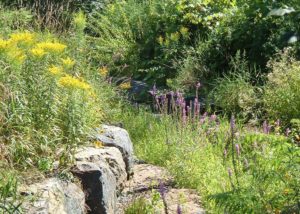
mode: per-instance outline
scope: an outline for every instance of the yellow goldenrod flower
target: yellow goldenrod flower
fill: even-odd
[[[101,141],[95,141],[94,144],[95,148],[103,148],[104,146],[103,142]]]
[[[66,75],[66,76],[60,78],[58,82],[58,84],[64,87],[69,88],[73,88],[87,90],[91,88],[91,86],[87,83],[83,82],[85,81],[80,80],[77,78],[71,77],[70,75]]]
[[[99,72],[102,77],[106,77],[108,74],[108,70],[106,66],[103,66],[103,67],[99,69]]]
[[[9,58],[14,61],[18,63],[22,64],[26,58],[26,56],[23,51],[17,48],[13,48],[15,49],[10,49],[7,54],[8,58]]]
[[[0,40],[0,50],[5,50],[8,46],[9,42],[5,40],[1,39]]]
[[[11,42],[16,43],[22,42],[26,43],[30,43],[33,42],[34,38],[34,34],[28,32],[24,32],[22,33],[14,33],[10,35],[10,38]]]
[[[70,68],[74,66],[75,62],[75,61],[68,57],[67,58],[63,58],[61,59],[64,66],[67,66],[65,67]]]
[[[43,57],[46,53],[47,52],[43,49],[39,48],[32,48],[34,49],[30,49],[32,50],[30,51],[33,56],[39,57]]]
[[[50,66],[52,67],[48,68],[48,70],[50,73],[55,75],[63,73],[63,71],[62,67],[56,66]]]
[[[131,88],[131,83],[130,82],[126,82],[124,83],[123,83],[119,85],[120,89],[125,90],[127,90]]]
[[[57,53],[64,51],[67,46],[63,44],[55,42],[54,43],[50,42],[41,42],[36,45],[37,48],[43,49],[50,52],[59,52]]]

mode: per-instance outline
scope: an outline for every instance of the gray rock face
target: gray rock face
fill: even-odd
[[[121,190],[123,187],[127,177],[125,163],[124,163],[122,155],[118,148],[111,147],[97,148],[89,147],[83,147],[85,148],[80,148],[75,155],[75,160],[78,161],[82,161],[94,163],[99,167],[104,166],[106,163],[106,166],[113,174],[115,178],[118,190]]]
[[[83,189],[85,190],[86,198],[86,203],[89,208],[89,213],[102,214],[114,214],[116,207],[116,201],[117,197],[116,192],[117,186],[116,179],[114,175],[110,170],[108,165],[104,162],[98,162],[97,164],[89,162],[78,161],[72,171],[75,175],[79,177],[82,183]]]
[[[85,214],[85,196],[82,190],[76,185],[68,182],[62,181],[56,178],[52,178],[44,181],[40,183],[34,184],[26,188],[27,197],[32,197],[32,200],[28,200],[22,204],[22,208],[24,213],[31,214],[58,214],[56,213],[65,214]]]
[[[92,137],[92,140],[96,140],[102,142],[104,146],[109,147],[114,147],[119,149],[122,154],[126,167],[127,177],[129,179],[133,172],[133,166],[134,162],[133,153],[133,146],[128,133],[126,130],[118,127],[105,125],[102,125]]]

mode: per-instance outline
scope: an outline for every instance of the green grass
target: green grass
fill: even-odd
[[[133,140],[136,154],[139,158],[148,162],[166,167],[174,176],[178,187],[197,189],[202,198],[202,202],[209,213],[221,213],[225,211],[232,213],[264,213],[281,211],[290,213],[299,201],[299,158],[300,152],[299,148],[284,136],[252,132],[245,129],[240,125],[232,139],[229,123],[222,117],[220,125],[208,122],[202,126],[191,124],[184,126],[179,122],[174,121],[170,116],[155,117],[151,114],[141,111],[123,115],[125,126],[129,131]],[[238,155],[235,147],[237,143],[240,148],[240,154]],[[227,157],[224,156],[224,149],[227,149]],[[228,173],[229,169],[233,172],[231,177]],[[236,162],[231,161],[233,156]],[[233,153],[231,149],[233,144]]]

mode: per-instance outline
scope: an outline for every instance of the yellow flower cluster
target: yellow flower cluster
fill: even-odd
[[[3,50],[7,48],[9,44],[10,43],[6,40],[4,40],[0,38],[0,50]]]
[[[73,77],[69,75],[67,75],[65,76],[60,78],[58,82],[59,85],[67,88],[72,88],[79,89],[88,90],[92,87],[87,83],[86,83],[83,81],[77,78]]]
[[[106,77],[108,74],[108,70],[106,66],[105,66],[101,68],[100,67],[99,72],[102,77]]]
[[[69,57],[65,58],[62,58],[61,60],[64,66],[68,68],[70,68],[74,66],[75,65],[75,61],[73,60]]]
[[[34,49],[30,49],[32,50],[30,51],[33,56],[39,57],[43,57],[46,53],[47,52],[43,49],[39,48],[32,48]]]
[[[63,72],[63,71],[62,67],[56,66],[50,66],[52,67],[48,68],[48,71],[52,74],[56,75],[64,73]]]
[[[127,90],[131,88],[131,83],[130,82],[126,82],[121,84],[120,83],[119,88],[123,90]]]
[[[67,46],[63,44],[56,42],[41,42],[36,45],[36,48],[42,49],[46,51],[59,53],[63,51],[64,51]]]
[[[27,32],[23,32],[21,33],[14,33],[10,35],[10,40],[8,40],[12,43],[18,43],[22,42],[27,43],[32,43],[34,39],[34,34]]]

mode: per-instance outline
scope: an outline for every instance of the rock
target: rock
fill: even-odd
[[[163,183],[165,187],[166,186],[170,186],[174,182],[168,171],[164,168],[148,164],[137,164],[139,165],[134,165],[133,169],[134,173],[133,178],[126,182],[125,187],[123,192],[128,193],[139,192],[147,190],[154,188],[158,188],[160,183]]]
[[[122,155],[118,148],[111,147],[97,148],[89,147],[86,147],[78,149],[75,155],[75,160],[78,161],[82,161],[94,163],[98,166],[102,166],[105,162],[108,166],[109,170],[114,174],[116,181],[117,185],[117,189],[120,190],[122,189],[127,178],[125,163],[124,163]]]
[[[203,208],[201,208],[200,203],[200,198],[196,192],[196,191],[188,189],[171,189],[167,191],[166,196],[166,201],[168,209],[169,214],[176,214],[177,212],[178,205],[181,207],[182,213],[191,214],[205,214],[205,212]]]
[[[111,171],[109,167],[105,161],[103,162],[92,163],[90,162],[78,161],[72,171],[73,174],[80,178],[84,190],[86,195],[86,203],[89,208],[89,213],[98,214],[115,214],[117,196],[116,194],[117,184],[115,176]]]
[[[194,190],[184,189],[176,189],[172,187],[174,182],[168,171],[164,168],[148,164],[140,164],[134,166],[134,174],[131,180],[127,181],[124,189],[121,196],[118,198],[118,202],[117,206],[119,214],[123,214],[126,208],[136,200],[139,198],[144,198],[150,205],[153,199],[153,194],[158,194],[159,186],[162,183],[165,189],[165,203],[167,207],[169,214],[177,214],[177,209],[178,205],[181,207],[182,213],[191,214],[204,214],[205,212],[201,207],[200,202],[200,198]],[[156,203],[155,209],[155,213],[165,213],[164,208],[164,201],[160,198]]]
[[[133,173],[133,166],[134,162],[133,153],[133,146],[128,133],[126,130],[119,127],[104,125],[102,125],[92,137],[91,136],[92,140],[99,141],[105,146],[108,147],[115,147],[119,149],[122,154],[126,167],[127,176],[128,180],[129,178]]]
[[[73,183],[62,181],[56,178],[52,178],[44,181],[40,183],[30,185],[25,191],[27,196],[22,206],[24,213],[31,214],[58,214],[56,213],[65,214],[85,214],[85,197],[83,192],[78,186]],[[33,200],[30,198],[33,197]]]

